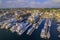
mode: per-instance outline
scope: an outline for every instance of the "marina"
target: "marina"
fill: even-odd
[[[49,12],[48,11],[42,12],[40,10],[33,10],[33,12],[31,10],[26,10],[25,12],[24,10],[19,10],[19,11],[17,10],[13,10],[12,13],[8,12],[3,13],[3,15],[0,16],[0,29],[3,30],[5,29],[5,30],[8,30],[11,31],[12,33],[16,33],[18,35],[22,36],[25,33],[25,35],[31,36],[31,35],[36,35],[33,33],[36,32],[37,30],[40,30],[37,32],[39,34],[39,36],[41,39],[50,39],[52,34],[53,35],[53,33],[51,34],[51,32],[53,32],[56,31],[57,33],[56,34],[58,34],[58,36],[55,37],[59,37],[60,34],[60,15],[56,14],[53,13],[53,12],[56,12],[53,10]],[[51,25],[56,25],[57,27]],[[44,23],[43,21],[45,21]],[[42,23],[44,24],[42,25]],[[54,27],[53,29],[52,27]],[[53,23],[55,23],[53,24]],[[41,27],[43,27],[41,28]],[[39,32],[41,32],[39,33]],[[53,12],[52,12],[53,11]],[[58,12],[57,12],[58,13]],[[54,20],[54,21],[53,21]],[[41,26],[42,25],[42,26]],[[25,32],[26,32],[26,33]]]

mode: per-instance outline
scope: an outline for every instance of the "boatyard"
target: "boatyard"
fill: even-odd
[[[52,8],[51,10],[50,8],[46,8],[44,9],[44,8],[43,9],[41,8],[41,9],[36,8],[34,9],[34,8],[31,8],[29,9],[29,8],[21,8],[20,10],[18,7],[17,9],[0,9],[0,30],[9,30],[10,32],[13,33],[13,34],[16,33],[16,35],[18,35],[21,36],[22,38],[23,36],[25,37],[26,36],[27,38],[26,39],[30,38],[30,35],[32,37],[31,40],[32,40],[33,37],[34,40],[36,40],[36,36],[38,36],[38,38],[37,39],[39,40],[38,38],[40,38],[40,39],[52,39],[52,40],[56,40],[57,39],[60,38],[59,34],[60,35],[60,9],[57,9],[57,8]],[[56,34],[55,34],[56,31]],[[38,35],[38,34],[40,34]],[[24,36],[24,35],[26,35]],[[28,36],[27,35],[28,35]],[[35,39],[34,38],[35,38]],[[54,39],[55,38],[55,39]]]

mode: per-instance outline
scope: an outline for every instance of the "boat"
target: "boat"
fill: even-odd
[[[46,38],[45,31],[46,30],[42,29],[40,37],[42,38]]]
[[[60,32],[60,26],[58,26],[57,29],[58,32]]]
[[[27,29],[27,28],[31,26],[31,23],[30,25],[27,21],[26,23],[22,23],[22,26],[20,26],[20,30],[18,30],[17,34],[22,35]]]
[[[51,24],[49,24],[49,20],[46,20],[45,25],[44,23],[44,27],[41,32],[41,38],[48,39],[50,38],[50,28]]]
[[[30,35],[34,32],[35,29],[38,29],[39,26],[44,19],[39,18],[38,22],[33,24],[31,28],[27,31],[27,34]]]
[[[27,31],[27,34],[30,35],[33,33],[36,28],[36,24],[33,24],[31,28]]]
[[[31,35],[35,29],[36,28],[31,27],[27,32],[27,35]]]
[[[15,31],[17,27],[15,24],[14,26],[13,26],[9,29],[11,32],[15,32]]]

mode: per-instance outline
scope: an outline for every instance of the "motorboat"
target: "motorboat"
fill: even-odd
[[[50,32],[48,32],[50,31],[46,32],[46,29],[42,29],[40,37],[46,39],[46,38],[49,39],[50,37]]]
[[[58,26],[57,29],[58,32],[60,32],[60,26]]]
[[[48,39],[50,38],[50,27],[48,27],[52,25],[48,23],[50,22],[47,20],[46,21],[44,25],[44,27],[41,32],[41,33],[40,37],[41,35],[41,38]]]
[[[28,36],[29,34],[30,36],[35,29],[32,27],[27,31]]]
[[[18,30],[17,33],[17,34],[22,35],[27,29],[27,28],[31,26],[31,24],[27,22],[26,23],[22,23],[20,27],[20,30],[16,29]]]

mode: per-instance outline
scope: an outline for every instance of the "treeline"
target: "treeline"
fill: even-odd
[[[44,11],[48,11],[49,12],[51,10],[58,10],[59,9],[60,11],[60,8],[0,8],[0,12],[1,10],[5,11],[3,10],[7,11],[16,10],[39,10],[43,12]]]

